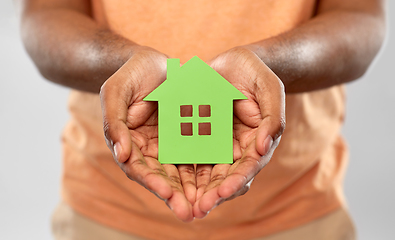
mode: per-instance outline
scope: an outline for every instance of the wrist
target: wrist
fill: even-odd
[[[264,42],[266,41],[262,41],[258,43],[247,44],[249,45],[240,46],[252,52],[256,55],[257,55],[260,60],[274,72],[276,68],[273,54],[273,50],[269,45]]]
[[[243,46],[245,48],[255,53],[262,62],[278,77],[283,84],[286,90],[290,90],[291,86],[296,78],[295,73],[297,69],[292,68],[289,63],[292,61],[297,61],[294,56],[297,56],[297,53],[292,53],[285,51],[280,51],[277,46],[278,42],[273,38],[269,38],[269,39]]]

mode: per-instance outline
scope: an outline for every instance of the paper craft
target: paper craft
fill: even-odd
[[[203,61],[195,56],[180,67],[180,59],[167,59],[167,79],[157,88],[144,98],[145,101],[158,101],[158,159],[160,163],[165,164],[229,164],[233,163],[233,100],[242,99],[248,99],[244,95],[213,69]]]

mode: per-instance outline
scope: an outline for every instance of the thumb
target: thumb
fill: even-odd
[[[285,128],[285,122],[284,118],[276,118],[272,116],[268,116],[263,119],[258,128],[256,136],[256,148],[258,152],[261,156],[263,156],[267,155],[274,145],[277,146],[281,137],[282,134]]]
[[[127,161],[131,155],[132,143],[131,137],[129,131],[129,130],[124,122],[117,120],[111,120],[107,118],[103,118],[103,123],[104,125],[103,129],[105,138],[107,145],[111,151],[115,160],[119,163],[123,163]]]
[[[262,92],[256,94],[258,102],[262,117],[262,120],[257,130],[256,141],[256,148],[258,152],[261,156],[267,155],[275,142],[278,146],[278,141],[282,134],[285,128],[285,96],[284,85],[273,72],[271,79],[264,79],[271,82],[265,84],[265,87],[257,89],[262,89]]]
[[[128,104],[131,94],[124,90],[126,88],[118,87],[111,78],[103,84],[100,93],[101,105],[102,109],[104,134],[107,145],[112,152],[114,158],[117,162],[122,163],[126,162],[130,157],[132,146],[132,139],[128,128],[126,124],[126,120],[128,109]]]

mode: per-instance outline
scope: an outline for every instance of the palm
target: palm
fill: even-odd
[[[194,173],[189,176],[185,175],[184,169],[190,168],[192,166],[184,165],[176,166],[172,164],[166,164],[162,165],[158,160],[158,125],[157,104],[152,102],[139,101],[134,103],[129,107],[127,116],[126,125],[129,129],[132,142],[135,146],[131,153],[129,160],[124,163],[121,167],[130,178],[138,182],[144,186],[159,197],[165,200],[166,204],[173,210],[177,217],[185,221],[192,221],[192,205],[196,191],[193,192],[193,197],[186,197],[184,191],[183,185],[191,176],[194,177]],[[142,179],[136,180],[136,176]],[[140,172],[135,172],[138,168]],[[192,195],[189,192],[188,196]]]
[[[145,158],[149,157],[150,158],[157,159],[158,153],[158,128],[157,113],[156,104],[149,102],[144,102],[140,101],[131,105],[128,110],[126,124],[129,129],[132,139],[132,140],[138,147]]]
[[[211,209],[225,200],[230,200],[237,196],[244,194],[249,188],[249,184],[244,180],[251,179],[256,174],[255,170],[257,169],[256,162],[257,164],[262,156],[257,152],[256,147],[255,140],[259,124],[262,120],[258,106],[254,101],[248,100],[236,102],[234,108],[233,131],[233,164],[205,165],[198,165],[197,172],[198,173],[197,184],[199,186],[197,200],[198,198],[200,203],[200,198],[205,195],[199,206],[194,206],[194,213],[196,217],[202,217]],[[220,195],[219,188],[226,178],[229,183],[221,192],[225,195]],[[228,187],[232,185],[239,190],[235,191]],[[252,174],[253,176],[248,176]]]

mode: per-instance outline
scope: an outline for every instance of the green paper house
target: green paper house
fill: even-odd
[[[167,79],[144,99],[146,101],[158,101],[158,160],[163,164],[208,164],[233,163],[233,100],[240,99],[247,99],[244,95],[213,69],[203,61],[196,56],[180,67],[180,59],[168,59],[167,64]]]

